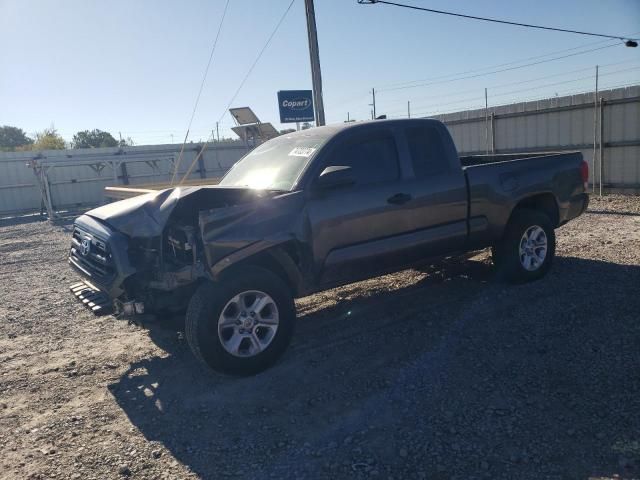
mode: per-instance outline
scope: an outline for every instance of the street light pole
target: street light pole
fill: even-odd
[[[307,25],[310,58],[312,78],[313,94],[315,109],[315,117],[317,126],[321,126],[325,125],[325,118],[322,91],[322,84],[319,55],[314,5],[313,0],[305,0],[305,5]]]

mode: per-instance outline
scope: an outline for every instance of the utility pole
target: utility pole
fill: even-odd
[[[592,190],[594,194],[596,187],[595,184],[595,178],[596,174],[595,172],[597,152],[597,136],[598,128],[597,130],[598,120],[598,79],[599,75],[598,72],[599,68],[596,64],[595,77],[595,82],[594,105],[594,116],[593,129],[594,135],[593,154],[591,170],[592,180]]]
[[[408,118],[411,118],[410,105],[410,101],[407,101],[407,108]]]
[[[375,119],[376,117],[376,105],[375,92],[375,88],[372,88],[372,104],[369,104],[373,107],[372,112],[372,119]]]
[[[485,139],[486,153],[488,156],[489,152],[489,143],[488,122],[488,101],[487,88],[485,88],[485,120]]]
[[[218,142],[220,141],[219,132],[219,122],[216,122],[216,137]]]
[[[313,94],[315,109],[315,117],[317,126],[321,126],[325,125],[325,117],[322,90],[322,84],[319,55],[314,5],[313,0],[305,0],[305,5],[307,25],[310,58],[312,77]]]
[[[604,134],[603,128],[604,114],[603,116],[604,99],[600,97],[599,102],[599,159],[599,196],[602,197],[603,193],[603,143],[604,145],[603,132]]]

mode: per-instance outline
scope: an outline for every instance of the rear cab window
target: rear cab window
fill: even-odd
[[[429,176],[443,172],[447,170],[449,166],[447,157],[442,139],[440,134],[436,128],[429,126],[416,126],[405,129],[405,132],[412,164],[415,176],[420,178]]]

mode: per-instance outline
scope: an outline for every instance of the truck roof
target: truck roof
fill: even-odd
[[[389,119],[371,120],[340,123],[332,124],[289,133],[282,135],[282,137],[303,136],[324,138],[328,138],[347,130],[365,130],[373,127],[386,126],[407,126],[413,124],[417,124],[426,125],[430,124],[435,125],[441,125],[441,122],[433,119],[421,118],[413,119]]]

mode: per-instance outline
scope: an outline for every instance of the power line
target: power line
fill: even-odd
[[[237,89],[218,120],[219,123],[226,114],[255,67],[283,22],[295,1],[296,0],[291,0],[291,1],[278,22],[254,61],[239,85]],[[211,138],[213,140],[213,132],[209,137],[198,154],[196,156],[185,174],[178,184],[182,184],[190,174],[197,161],[201,157],[208,146]]]
[[[531,87],[526,89],[514,90],[507,92],[500,93],[492,96],[494,97],[498,96],[504,96],[510,94],[516,93],[520,93],[526,91],[534,90],[551,86],[575,82],[585,80],[593,80],[593,75],[589,76],[581,77],[576,79],[556,82],[535,87]],[[602,74],[600,74],[600,77],[608,76],[629,71],[638,70],[640,67],[631,67],[633,68],[624,69]]]
[[[378,3],[433,13],[489,22],[545,30],[550,31],[554,31],[606,38],[621,40],[622,42],[629,41],[636,42],[638,38],[630,38],[618,35],[612,35],[567,29],[515,22],[487,17],[482,17],[457,13],[453,12],[432,9],[382,0],[358,0],[358,4],[374,4]],[[629,46],[637,46],[637,42],[635,45],[626,45]]]
[[[566,75],[572,73],[576,73],[591,70],[595,67],[593,65],[578,69],[555,74],[547,75],[542,77],[538,77],[533,79],[524,80],[516,82],[511,82],[506,84],[502,84],[490,86],[486,87],[491,89],[500,88],[507,86],[517,85],[521,84],[534,82],[540,80]],[[599,68],[607,68],[607,67],[625,64],[635,64],[638,62],[632,61],[628,61],[624,60],[626,61],[615,62],[604,64],[599,64]]]
[[[598,48],[590,49],[574,53],[570,55],[547,59],[540,62],[535,62],[524,65],[519,65],[513,68],[498,70],[494,72],[487,72],[477,75],[465,76],[470,73],[483,72],[489,69],[493,69],[516,64],[531,60],[535,60],[562,53],[569,52],[591,46],[600,45],[608,40],[592,42],[583,45],[566,49],[550,52],[545,54],[480,68],[423,79],[387,84],[377,88],[379,92],[398,90],[440,84],[488,75],[544,63],[566,58],[572,56],[582,55],[603,49],[617,46],[617,42]],[[370,95],[368,94],[362,94],[356,97],[343,98],[339,103],[342,105],[355,103]],[[385,88],[385,87],[399,86],[396,88]],[[464,77],[459,78],[452,78],[460,75]],[[640,32],[633,32],[634,35]]]
[[[420,117],[424,118],[428,116],[430,117],[452,113],[465,112],[476,110],[484,110],[484,98],[478,97],[478,104],[464,109],[458,107],[446,110],[435,110],[416,112],[417,113],[412,112],[412,117]],[[491,106],[492,109],[498,108],[503,106],[524,103],[534,101],[547,100],[555,98],[548,95],[542,95],[544,96],[531,97],[507,102]],[[556,92],[561,96],[570,96],[588,93],[593,93],[593,89],[576,91],[573,89]],[[639,83],[626,83],[622,84],[615,84],[605,85],[601,88],[604,90],[613,90],[611,89],[639,86]],[[405,115],[392,115],[388,118],[405,118]]]
[[[490,96],[493,98],[500,97],[539,89],[568,83],[572,83],[585,80],[590,80],[594,77],[590,76],[566,81],[552,83],[530,88],[511,91],[493,95]],[[475,101],[482,102],[484,99],[479,91],[478,96],[471,98],[467,98],[460,100],[432,105],[429,107],[440,107]],[[472,107],[461,110],[459,107],[442,113],[446,113],[484,108],[484,102],[481,106],[479,102],[477,107]],[[640,67],[636,67],[628,69],[620,70],[600,75],[602,76],[606,76],[633,70],[639,69]],[[439,110],[430,109],[415,113],[416,116],[425,114]],[[532,100],[526,99],[515,102],[510,102],[507,104],[514,103],[520,103]],[[637,85],[637,81],[636,83],[629,83],[618,85],[622,86]],[[396,112],[400,112],[404,110],[395,110],[390,112],[390,116]],[[547,95],[539,97],[535,99],[546,98],[551,98]],[[587,91],[574,93],[575,94],[593,91],[591,90],[585,90]],[[495,108],[501,105],[492,105],[491,108]],[[616,88],[617,86],[606,87],[608,88]],[[574,91],[572,89],[564,91]]]
[[[383,89],[379,91],[394,91],[433,85],[474,78],[510,71],[537,65],[549,62],[563,59],[612,47],[615,46],[614,44],[583,51],[556,57],[550,59],[533,62],[522,65],[502,69],[494,70],[489,72],[470,75],[455,78],[446,80],[437,81],[422,83],[414,85]]]
[[[463,100],[430,106],[444,106],[458,104],[467,101],[478,101],[477,105],[472,105],[466,108],[460,107],[444,110],[424,110],[425,106],[419,111],[412,109],[411,114],[412,118],[422,117],[429,115],[443,114],[478,109],[484,109],[484,97],[478,92],[478,96],[473,98],[467,98]],[[491,108],[496,108],[503,105],[553,98],[547,94],[539,96],[517,99],[496,105],[492,105]],[[406,109],[397,109],[399,110],[383,111],[389,118],[407,118]],[[628,83],[618,83],[601,86],[605,89],[610,89],[634,86],[640,86],[640,81]],[[557,93],[561,95],[576,95],[584,93],[592,93],[594,89],[581,90],[577,92],[574,87],[571,89],[558,91]],[[350,110],[352,118],[360,116],[366,119],[369,115],[369,111],[365,111],[364,107],[356,110]],[[514,92],[507,92],[499,95],[493,95],[493,97],[500,97]],[[592,79],[592,76],[573,80],[571,82],[587,79]],[[616,71],[601,75],[601,76],[618,73],[622,73],[622,71]],[[528,91],[538,89],[538,87],[532,87],[521,91]]]
[[[450,78],[462,75],[467,75],[471,73],[482,72],[488,70],[517,64],[531,60],[535,60],[558,54],[572,51],[596,45],[601,45],[609,40],[592,42],[568,49],[559,50],[536,56],[521,59],[471,70],[469,70],[432,77],[415,80],[385,84],[377,87],[379,92],[392,91],[392,89],[386,87],[393,87],[400,86],[406,88],[425,86],[425,85],[409,85],[422,82],[433,82],[426,85],[437,84],[432,81],[441,80],[446,80],[438,83],[447,83],[447,81],[456,81],[456,78]],[[370,93],[353,96],[344,97],[336,102],[342,105],[349,105],[360,101],[365,98],[369,98]],[[593,49],[580,52],[576,52],[576,55],[580,55],[593,52]],[[607,47],[617,46],[617,43],[607,45]],[[556,59],[548,59],[548,61],[553,61]],[[491,72],[486,72],[487,76]],[[639,33],[635,31],[633,34]]]
[[[183,156],[184,150],[195,115],[210,67],[218,41],[230,1],[231,0],[227,0],[223,12],[218,28],[210,53],[209,57],[203,76],[195,102],[181,149],[177,160],[175,166],[171,181],[171,185],[173,183]]]
[[[491,108],[496,108],[504,105],[508,105],[514,103],[523,103],[525,102],[542,100],[554,98],[547,95],[539,95],[535,97],[530,97],[497,105],[492,105]],[[601,85],[601,93],[607,90],[611,90],[617,88],[640,86],[640,82],[633,82],[629,83],[619,83],[615,84]],[[588,93],[593,93],[594,89],[592,88],[576,91],[574,87],[573,89],[567,89],[556,92],[559,96],[563,96],[576,95]]]
[[[203,76],[199,90],[196,99],[190,120],[188,130],[190,129],[192,122],[194,118],[199,101],[201,96],[214,54],[218,41],[226,14],[229,6],[230,0],[227,0],[222,15],[218,28],[212,47],[208,61]]]
[[[520,81],[494,85],[488,85],[486,88],[493,90],[505,87],[519,85],[562,76],[580,72],[589,71],[593,69],[593,65],[589,67],[553,74]],[[414,102],[427,100],[433,98],[443,98],[441,94],[414,98],[412,97],[411,101]],[[456,92],[446,97],[457,96],[472,93],[478,93],[478,88]],[[617,65],[626,64],[635,64],[636,62],[623,61],[619,62],[615,62],[606,64],[600,64],[599,67],[604,68]],[[396,103],[400,100],[389,100],[385,103]]]
[[[586,76],[573,79],[550,83],[542,85],[500,93],[492,94],[491,98],[500,97],[516,93],[520,93],[554,86],[586,80],[591,80],[594,76]],[[430,106],[432,107],[452,105],[471,101],[480,100],[480,96],[467,98],[450,102],[442,103]],[[640,69],[640,65],[635,67],[619,70],[599,75],[603,77],[612,75]],[[392,113],[403,111],[398,109],[388,113],[394,114]],[[479,90],[476,90],[479,96],[480,95]],[[438,97],[445,99],[450,97]]]
[[[511,61],[504,63],[453,73],[426,78],[414,80],[392,83],[378,86],[381,92],[387,87],[406,86],[410,84],[445,79],[461,75],[465,75],[513,65],[533,60],[536,60],[555,55],[582,49],[607,43],[611,46],[617,46],[617,43],[610,43],[610,40],[599,40],[601,41],[592,42],[567,49],[558,50],[544,54]],[[590,50],[583,52],[588,54]]]
[[[266,49],[269,45],[292,6],[295,2],[295,0],[291,0],[289,5],[283,14],[269,37],[251,66],[244,77],[222,114],[218,121],[221,121],[223,117],[224,117],[242,88]]]

